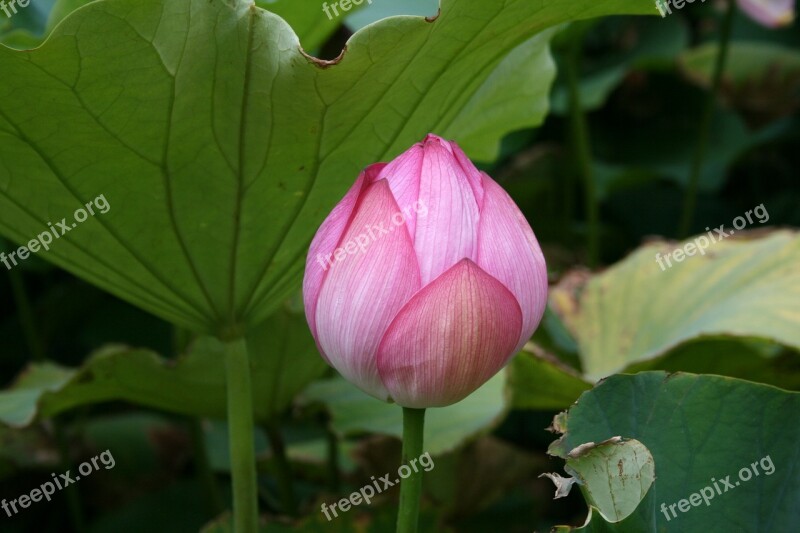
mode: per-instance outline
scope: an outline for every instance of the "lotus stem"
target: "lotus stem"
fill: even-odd
[[[397,526],[397,533],[417,533],[420,502],[423,476],[423,472],[415,472],[402,481],[400,489],[400,502]],[[416,409],[403,407],[403,433],[402,464],[408,464],[411,460],[423,455],[423,440],[425,409]]]

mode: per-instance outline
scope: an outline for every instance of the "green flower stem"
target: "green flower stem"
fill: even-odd
[[[287,456],[285,443],[278,424],[273,420],[269,420],[265,427],[272,451],[275,467],[275,474],[277,479],[284,512],[291,516],[297,516],[297,506],[293,483],[291,466]]]
[[[711,91],[708,96],[700,124],[699,134],[691,166],[688,184],[684,199],[683,211],[677,237],[686,238],[691,230],[696,206],[698,184],[708,146],[712,123],[727,59],[731,33],[736,7],[736,0],[728,0],[727,9],[719,37],[718,50],[713,74]]]
[[[257,479],[256,474],[251,376],[246,343],[243,337],[226,343],[227,404],[230,456],[233,487],[233,512],[234,532],[239,533],[256,533],[258,526]]]
[[[587,232],[587,262],[590,267],[597,267],[599,260],[599,209],[592,167],[592,156],[586,116],[582,108],[580,89],[580,62],[585,28],[577,27],[576,32],[571,41],[565,59],[565,72],[569,95],[569,108],[571,139],[578,173],[583,183],[584,187]]]
[[[397,526],[397,533],[417,533],[419,510],[423,476],[423,472],[415,472],[402,481],[400,489],[400,502]],[[402,464],[406,464],[423,454],[423,438],[425,409],[414,409],[403,407],[403,435]]]

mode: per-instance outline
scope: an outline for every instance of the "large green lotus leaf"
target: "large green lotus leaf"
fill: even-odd
[[[800,439],[800,395],[773,387],[725,377],[657,372],[612,376],[581,396],[575,406],[554,421],[554,428],[565,434],[551,446],[550,453],[562,457],[582,444],[602,441],[619,436],[638,440],[649,450],[655,461],[656,481],[633,515],[618,524],[602,524],[602,518],[593,514],[591,522],[581,530],[637,533],[715,531],[795,531],[800,520],[800,477],[796,474],[800,463],[797,444]]]
[[[186,355],[175,361],[165,360],[149,350],[136,350],[120,347],[108,347],[92,355],[80,369],[69,369],[50,363],[33,364],[18,379],[11,388],[0,393],[0,422],[15,427],[25,426],[37,419],[46,418],[77,406],[115,400],[122,400],[175,413],[222,418],[226,417],[226,392],[224,346],[214,338],[205,337],[198,340]],[[297,393],[324,373],[327,365],[319,356],[302,314],[280,311],[247,336],[252,371],[254,411],[257,419],[265,421],[279,414],[288,407]]]
[[[308,244],[322,219],[367,164],[395,156],[430,131],[461,141],[463,124],[470,123],[468,137],[482,141],[481,147],[466,145],[472,157],[495,155],[510,112],[498,94],[545,93],[554,73],[547,52],[549,29],[568,20],[618,13],[653,13],[655,7],[635,0],[570,0],[487,2],[480,0],[445,0],[435,22],[409,16],[384,20],[353,35],[340,62],[317,62],[303,55],[295,34],[281,18],[241,1],[232,6],[220,0],[118,0],[92,3],[65,17],[42,47],[29,51],[0,50],[0,233],[24,244],[64,218],[68,226],[76,209],[103,194],[112,207],[65,233],[43,257],[108,291],[181,326],[216,334],[234,334],[263,320],[299,283]],[[523,89],[515,76],[508,85],[495,73],[506,68],[509,55],[536,59],[519,65],[529,73]],[[516,109],[512,128],[541,122],[543,107],[532,101],[527,108]],[[491,124],[492,136],[481,123]]]
[[[724,240],[708,245],[703,256],[694,248],[694,255],[677,262],[673,259],[669,268],[663,257],[685,243],[652,243],[642,247],[620,263],[600,274],[573,273],[565,278],[551,293],[551,304],[578,341],[581,360],[585,376],[596,379],[615,373],[634,363],[654,358],[686,342],[708,336],[754,337],[773,341],[795,349],[800,348],[800,236],[793,231],[778,231],[761,238]],[[656,259],[658,253],[662,259],[663,270]]]
[[[0,19],[0,42],[14,48],[31,48],[41,43],[53,28],[70,13],[95,0],[40,0],[33,11],[25,10],[28,18],[18,17],[11,18],[17,25],[7,24],[7,28],[2,26],[2,19]],[[290,24],[304,48],[309,51],[317,50],[342,24],[343,17],[328,17],[322,9],[322,5],[311,2],[300,2],[293,0],[255,0],[256,5],[280,16]],[[353,5],[349,12],[354,13],[367,5],[366,1],[360,6]]]
[[[444,453],[457,447],[466,439],[492,427],[505,416],[508,404],[505,392],[506,374],[505,370],[495,376],[472,394],[460,402],[443,408],[431,408],[426,411],[424,450],[432,454]],[[331,412],[333,429],[343,437],[363,433],[376,433],[401,437],[403,429],[401,406],[380,401],[361,391],[343,379],[337,378],[313,383],[302,395],[309,400],[324,403]]]

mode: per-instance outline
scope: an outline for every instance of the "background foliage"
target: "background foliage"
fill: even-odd
[[[319,222],[367,163],[390,159],[429,131],[454,139],[510,192],[529,220],[546,253],[551,280],[550,306],[540,330],[506,370],[460,404],[430,412],[426,440],[436,465],[426,479],[422,531],[529,531],[584,524],[588,506],[577,490],[556,501],[544,472],[560,472],[574,447],[619,436],[637,441],[652,453],[656,479],[630,517],[610,525],[595,508],[583,529],[609,531],[791,531],[800,527],[798,462],[800,366],[800,207],[799,155],[800,33],[796,26],[768,31],[736,12],[728,63],[717,99],[690,232],[679,229],[689,187],[689,168],[709,93],[723,15],[717,2],[695,3],[662,19],[650,2],[573,0],[515,1],[443,0],[439,17],[435,0],[376,0],[330,21],[316,1],[259,0],[260,11],[236,2],[111,0],[86,5],[83,0],[39,1],[8,20],[1,13],[0,83],[0,235],[0,250],[9,252],[98,194],[106,194],[112,210],[89,220],[51,250],[0,274],[0,424],[0,498],[11,499],[108,448],[117,464],[10,518],[0,513],[3,531],[198,531],[225,531],[229,466],[225,421],[225,380],[216,335],[244,327],[252,356],[261,506],[270,531],[393,531],[397,494],[392,492],[329,523],[318,509],[399,466],[400,409],[372,400],[339,378],[322,361],[304,322],[298,296],[304,253]],[[658,510],[769,454],[776,471],[669,522]],[[664,271],[654,259],[760,205],[770,217]],[[279,483],[290,468],[294,497]]]

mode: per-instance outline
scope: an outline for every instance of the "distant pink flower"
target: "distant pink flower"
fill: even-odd
[[[792,23],[794,19],[794,0],[738,0],[739,6],[746,14],[757,22],[765,26],[773,28],[788,25]]]
[[[532,229],[507,193],[487,175],[478,170],[455,143],[430,135],[388,164],[375,164],[366,169],[318,230],[310,249],[304,278],[304,297],[307,320],[323,357],[347,379],[372,396],[414,408],[445,406],[462,400],[497,373],[530,337],[542,318],[547,298],[547,279],[545,261]]]

